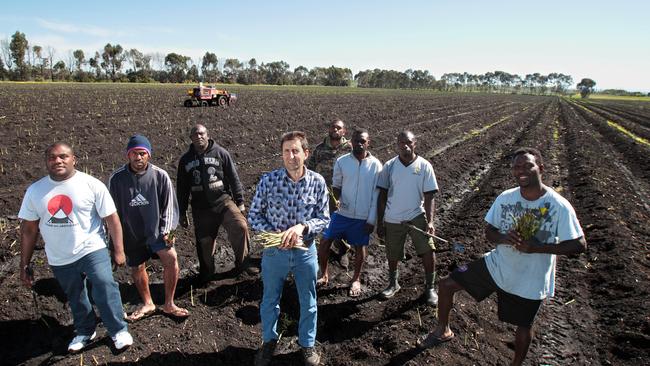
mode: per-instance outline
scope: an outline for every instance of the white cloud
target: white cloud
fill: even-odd
[[[55,22],[36,17],[36,22],[43,28],[58,32],[79,34],[79,33],[97,37],[102,37],[106,38],[109,37],[124,36],[126,33],[122,31],[115,31],[108,29],[90,25],[79,25]]]

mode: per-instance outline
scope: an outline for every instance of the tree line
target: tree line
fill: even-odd
[[[8,39],[0,41],[0,80],[70,81],[87,82],[107,81],[116,82],[150,82],[173,83],[193,82],[283,85],[357,86],[367,88],[431,89],[445,91],[467,91],[544,94],[566,94],[573,83],[572,77],[561,73],[541,74],[537,73],[521,76],[501,71],[488,72],[484,74],[456,73],[446,73],[438,80],[426,70],[413,70],[399,71],[378,69],[361,71],[354,75],[350,69],[335,66],[307,68],[301,65],[292,70],[286,61],[260,63],[254,58],[243,62],[235,58],[219,59],[216,54],[208,51],[201,57],[195,60],[190,57],[173,52],[165,55],[160,53],[144,53],[134,48],[125,50],[121,45],[108,43],[90,56],[80,49],[61,55],[50,46],[30,45],[24,33],[17,31]]]

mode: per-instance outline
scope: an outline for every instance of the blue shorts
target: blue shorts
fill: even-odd
[[[366,220],[358,219],[351,219],[334,212],[331,217],[330,224],[323,234],[323,238],[333,240],[342,239],[352,246],[368,246],[370,237],[365,228]]]
[[[158,259],[159,257],[156,253],[161,250],[169,248],[165,242],[161,237],[159,240],[151,244],[146,244],[145,242],[141,242],[131,246],[131,243],[124,243],[125,248],[126,260],[128,267],[136,267],[150,259]]]

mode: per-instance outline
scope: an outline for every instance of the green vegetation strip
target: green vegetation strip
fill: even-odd
[[[620,132],[621,132],[634,140],[634,141],[639,143],[650,147],[650,142],[646,139],[636,135],[615,122],[607,120],[607,122],[609,126],[614,128]]]
[[[478,136],[482,133],[491,128],[511,118],[520,112],[504,117],[497,121],[487,125],[479,129],[474,129],[466,133],[461,137],[453,141],[446,145],[432,151],[424,156],[429,156],[434,157],[442,153],[448,149],[473,138]],[[527,109],[525,107],[522,111]]]
[[[622,126],[612,121],[607,120],[607,124],[611,127],[626,135],[631,138],[636,142],[646,146],[650,146],[650,142],[646,139],[636,135]],[[579,104],[574,104],[581,108],[594,115],[598,116],[599,115],[584,106]]]

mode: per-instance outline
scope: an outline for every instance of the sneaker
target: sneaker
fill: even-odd
[[[391,282],[388,287],[384,290],[380,294],[383,299],[389,299],[393,297],[401,288],[401,286],[395,281],[396,282]]]
[[[308,366],[315,366],[319,365],[320,361],[320,355],[316,352],[315,347],[302,347],[302,353],[304,360],[305,365]]]
[[[426,303],[431,306],[436,306],[438,303],[438,296],[434,288],[429,288],[424,290],[424,295]]]
[[[114,342],[115,347],[118,351],[133,344],[133,339],[129,332],[125,330],[118,332],[115,336],[111,337]]]
[[[265,366],[269,364],[274,354],[277,344],[277,340],[273,340],[268,342],[264,342],[262,346],[258,351],[255,357],[254,366]]]
[[[93,334],[88,336],[89,335],[78,335],[73,338],[68,347],[68,351],[72,353],[78,352],[80,351],[88,345],[96,336],[96,332],[93,332]]]

